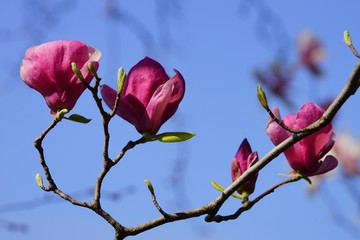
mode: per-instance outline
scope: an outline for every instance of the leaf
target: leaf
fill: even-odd
[[[212,186],[217,190],[221,192],[224,192],[225,189],[219,184],[217,182],[213,181],[211,181]],[[243,196],[238,194],[232,193],[231,196],[235,198],[242,199],[245,197]]]
[[[188,140],[197,135],[191,132],[167,132],[165,133],[159,134],[152,137],[151,141],[155,141],[157,140],[161,142],[171,143],[174,142],[180,142]]]
[[[65,119],[76,122],[85,124],[90,122],[92,120],[90,119],[86,118],[78,114],[73,114],[68,117],[64,117]]]
[[[216,182],[215,181],[211,181],[212,186],[217,190],[221,192],[225,191],[224,190],[224,188]]]

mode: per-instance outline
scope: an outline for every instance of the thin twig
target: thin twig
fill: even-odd
[[[93,95],[103,117],[103,123],[105,136],[104,153],[104,167],[97,180],[95,194],[93,202],[89,204],[77,201],[59,190],[52,179],[50,172],[46,164],[41,143],[46,134],[57,124],[53,122],[48,129],[44,132],[42,137],[38,138],[35,142],[35,146],[38,150],[40,155],[40,160],[43,167],[49,183],[49,187],[48,191],[52,191],[73,204],[89,208],[96,212],[114,227],[116,234],[114,239],[123,239],[128,236],[135,235],[163,224],[175,221],[201,216],[206,214],[206,221],[214,221],[219,218],[217,214],[225,201],[243,184],[250,178],[288,148],[300,140],[321,129],[328,124],[329,124],[337,112],[351,95],[355,94],[359,86],[360,74],[360,62],[358,62],[355,67],[348,81],[338,96],[328,108],[320,119],[312,124],[289,137],[264,156],[246,171],[235,181],[229,186],[213,201],[201,207],[187,211],[164,215],[161,217],[140,225],[133,227],[124,227],[105,211],[101,208],[100,201],[100,196],[102,181],[112,166],[118,163],[129,149],[147,141],[144,137],[134,142],[130,141],[122,150],[116,158],[112,161],[107,157],[107,150],[109,139],[108,126],[110,119],[109,114],[104,111],[101,104],[101,99],[98,98],[97,93],[98,85],[100,80],[96,81],[93,92]],[[260,195],[258,200],[253,200],[252,205],[270,193],[264,193],[264,196]],[[247,207],[251,206],[249,202]]]
[[[278,188],[286,184],[288,184],[299,180],[303,178],[299,175],[297,175],[280,183],[272,187],[263,193],[253,200],[251,202],[250,200],[243,203],[243,206],[238,209],[234,214],[224,216],[218,215],[214,216],[210,221],[214,221],[218,223],[224,221],[237,219],[242,213],[250,209],[263,198],[271,193],[272,193]]]
[[[360,61],[355,66],[353,71],[350,76],[348,81],[338,96],[328,108],[320,119],[309,126],[302,132],[291,136],[275,147],[263,157],[255,164],[246,171],[220,194],[215,200],[201,207],[187,211],[167,215],[167,219],[163,216],[143,224],[133,227],[126,227],[121,231],[117,231],[117,236],[121,239],[127,236],[132,236],[156,227],[163,224],[176,221],[207,215],[205,219],[207,221],[213,221],[213,220],[224,202],[243,184],[256,173],[258,172],[279,155],[292,145],[316,131],[320,130],[330,122],[341,107],[345,103],[347,99],[357,91],[360,78]]]

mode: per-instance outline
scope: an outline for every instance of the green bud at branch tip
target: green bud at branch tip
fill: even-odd
[[[121,66],[118,71],[117,87],[117,92],[120,93],[122,92],[123,87],[125,83],[126,78],[126,74],[123,68]]]
[[[59,109],[56,114],[56,117],[55,118],[59,121],[61,121],[65,114],[69,112],[69,110],[64,108],[65,109]]]
[[[261,86],[258,83],[257,88],[257,96],[262,106],[267,110],[269,109],[266,95]]]
[[[84,82],[85,81],[83,76],[81,72],[77,66],[75,62],[72,62],[71,65],[73,71],[80,81]]]
[[[154,193],[154,189],[151,182],[147,179],[144,180],[144,181],[147,186],[149,190],[152,194]]]
[[[99,78],[97,74],[97,71],[91,62],[89,63],[88,64],[88,68],[93,76],[98,79]]]
[[[350,34],[348,30],[345,30],[344,32],[343,39],[345,43],[347,46],[351,46],[352,44],[352,40]]]
[[[38,186],[42,188],[44,187],[42,178],[40,174],[38,172],[35,176],[35,180],[36,180]]]

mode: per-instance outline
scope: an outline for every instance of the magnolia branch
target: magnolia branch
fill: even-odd
[[[330,123],[338,111],[351,95],[355,94],[359,86],[360,78],[360,61],[355,66],[346,84],[340,93],[324,113],[320,119],[304,129],[299,130],[299,133],[294,134],[270,151],[246,171],[220,194],[215,200],[201,207],[192,210],[171,214],[167,214],[166,218],[163,216],[138,226],[134,227],[125,227],[121,233],[118,232],[116,239],[122,239],[127,236],[135,235],[163,224],[195,217],[197,217],[207,214],[205,220],[209,222],[218,220],[220,218],[216,215],[223,204],[236,190],[256,173],[258,172],[288,148],[302,139],[321,129],[329,123]],[[258,202],[260,199],[258,201],[254,200],[254,202],[251,206]]]
[[[34,142],[35,147],[38,151],[40,156],[40,163],[44,170],[49,187],[39,186],[45,191],[51,191],[75,205],[88,208],[92,210],[102,217],[114,227],[116,234],[115,239],[122,239],[128,236],[135,235],[166,223],[207,215],[204,219],[208,222],[215,221],[217,222],[226,220],[235,219],[243,212],[247,210],[277,188],[287,183],[299,180],[298,178],[293,178],[273,187],[252,201],[248,201],[236,212],[232,215],[226,216],[217,215],[223,204],[238,188],[288,148],[302,139],[319,130],[331,122],[338,111],[351,95],[355,94],[359,86],[360,74],[360,62],[358,62],[354,68],[348,81],[341,92],[324,113],[320,119],[304,129],[297,130],[293,135],[274,148],[253,165],[236,180],[223,191],[216,199],[201,207],[187,211],[169,214],[164,212],[157,203],[155,193],[151,192],[154,203],[158,209],[162,216],[146,223],[133,227],[124,227],[118,222],[108,213],[102,209],[100,202],[102,182],[110,169],[118,163],[129,149],[131,149],[137,145],[147,142],[147,139],[143,137],[134,142],[130,141],[112,161],[108,155],[108,149],[110,138],[108,127],[110,121],[117,109],[118,103],[115,106],[111,114],[105,112],[102,106],[101,100],[97,95],[100,78],[96,76],[96,82],[94,87],[87,86],[93,94],[94,98],[103,118],[104,138],[104,165],[102,170],[97,179],[95,189],[94,198],[92,202],[81,202],[61,191],[56,185],[51,175],[50,170],[46,163],[44,153],[42,146],[42,142],[45,137],[57,124],[62,119],[55,118],[48,128]]]
[[[280,183],[274,186],[263,193],[253,200],[252,201],[250,200],[243,203],[243,206],[238,209],[234,214],[225,216],[218,215],[214,216],[212,220],[218,223],[224,221],[237,219],[242,213],[250,209],[258,202],[266,196],[273,192],[278,188],[286,184],[288,184],[299,180],[303,178],[301,177],[303,176],[297,175]]]

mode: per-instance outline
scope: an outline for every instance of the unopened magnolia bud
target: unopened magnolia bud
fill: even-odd
[[[40,174],[38,172],[35,176],[35,180],[36,180],[38,186],[42,188],[44,187],[42,178]]]
[[[93,76],[97,79],[99,79],[98,74],[97,76],[97,71],[92,63],[90,63],[92,62],[88,63],[88,68]]]
[[[148,188],[151,193],[154,193],[154,189],[151,182],[147,179],[144,180],[144,181]]]
[[[73,63],[72,61],[71,66],[73,71],[80,81],[84,82],[85,80],[81,72],[74,61]]]
[[[345,43],[347,46],[351,46],[352,44],[352,40],[350,34],[348,30],[345,30],[344,32],[343,39]]]
[[[59,121],[61,121],[65,114],[69,112],[69,110],[67,109],[60,109],[62,110],[58,110],[56,114],[56,119]]]
[[[123,68],[121,68],[123,67],[119,68],[118,72],[117,87],[117,92],[120,93],[122,92],[123,87],[125,83],[126,78],[126,74]]]
[[[269,109],[266,95],[261,86],[258,83],[257,88],[257,96],[261,104],[265,109]]]

